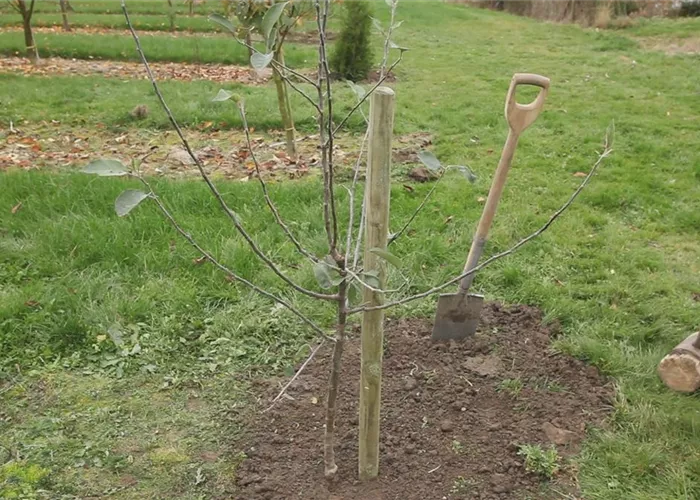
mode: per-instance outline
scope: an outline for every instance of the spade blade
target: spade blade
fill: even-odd
[[[480,313],[484,300],[484,296],[473,294],[441,294],[438,300],[436,315],[432,335],[432,340],[458,340],[467,338],[475,334],[479,321]]]

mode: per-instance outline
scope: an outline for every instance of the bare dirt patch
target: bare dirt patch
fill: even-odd
[[[672,38],[646,37],[648,38],[638,38],[641,46],[647,50],[658,51],[663,52],[669,55],[689,55],[700,54],[700,37]]]
[[[357,399],[359,371],[359,344],[356,331],[349,343],[344,360],[338,422],[338,479],[329,487],[323,477],[322,452],[324,401],[330,350],[325,350],[297,380],[286,399],[266,414],[256,414],[250,423],[249,433],[241,445],[248,457],[238,469],[239,499],[287,499],[291,498],[347,500],[400,499],[500,499],[549,498],[541,477],[526,470],[518,449],[521,444],[540,444],[544,448],[555,445],[563,460],[575,453],[589,426],[600,426],[606,417],[613,391],[596,369],[570,357],[549,350],[551,328],[542,325],[540,312],[527,306],[505,307],[494,303],[486,305],[477,337],[462,343],[433,343],[430,339],[431,324],[422,320],[395,320],[387,324],[383,384],[381,463],[380,479],[369,486],[356,482],[358,418]],[[564,464],[555,479],[557,491],[575,492],[575,472]],[[279,384],[261,383],[268,396],[274,395]]]
[[[32,64],[28,59],[20,57],[0,58],[0,72],[20,73],[26,75],[51,76],[57,75],[100,76],[123,79],[147,79],[147,75],[143,65],[139,62],[131,62],[104,60],[88,60],[55,58],[48,58],[42,59],[40,65]],[[261,85],[267,82],[271,76],[270,71],[257,72],[248,67],[232,65],[214,64],[200,64],[165,62],[149,62],[150,67],[158,80],[178,80],[182,81],[205,80],[230,83],[234,82],[250,85]]]

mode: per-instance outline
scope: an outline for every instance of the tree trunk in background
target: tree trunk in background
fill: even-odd
[[[37,49],[34,38],[31,25],[31,19],[33,12],[35,0],[32,0],[28,8],[25,0],[16,0],[18,8],[22,17],[23,23],[23,28],[25,41],[25,45],[27,50],[27,57],[34,63],[38,63],[39,59],[38,49]]]
[[[250,29],[246,29],[245,36],[245,42],[247,46],[248,50],[248,60],[249,64],[254,52],[253,50],[251,30]]]
[[[173,5],[172,0],[167,0],[168,6],[168,17],[169,21],[170,31],[175,31],[175,10]]]
[[[283,79],[277,68],[273,64],[273,79],[276,86],[278,101],[282,124],[285,132],[286,148],[287,155],[292,159],[296,158],[295,131],[289,95],[286,83]],[[284,56],[281,46],[274,54],[274,60],[284,66]]]
[[[67,10],[67,0],[59,0],[59,3],[62,17],[63,29],[65,31],[71,31],[71,29],[68,21]]]

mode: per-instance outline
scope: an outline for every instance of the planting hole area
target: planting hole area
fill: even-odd
[[[557,329],[543,324],[538,310],[525,306],[506,306],[490,302],[482,312],[481,325],[475,337],[462,342],[434,342],[430,340],[431,322],[415,319],[393,320],[386,323],[381,418],[380,477],[367,485],[356,481],[358,420],[359,362],[359,342],[355,331],[348,345],[343,365],[337,433],[340,439],[338,479],[329,486],[323,478],[322,455],[323,411],[330,350],[322,351],[288,391],[289,398],[284,398],[265,414],[254,413],[240,448],[248,457],[240,464],[238,478],[242,498],[269,499],[305,498],[314,499],[485,499],[558,498],[540,489],[544,480],[552,479],[560,490],[576,495],[573,467],[567,460],[578,451],[588,428],[602,425],[611,408],[612,388],[595,368],[549,348]],[[271,397],[280,389],[276,380],[260,380],[254,387]]]

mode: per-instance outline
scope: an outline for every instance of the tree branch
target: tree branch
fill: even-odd
[[[359,178],[359,174],[361,162],[363,156],[365,145],[369,135],[369,130],[368,128],[363,137],[355,166],[351,188],[348,190],[349,194],[349,216],[346,243],[344,251],[344,255],[349,255],[352,245],[354,225],[354,221],[355,207],[354,207],[356,188]],[[363,198],[363,205],[364,203],[364,196]]]
[[[283,70],[290,73],[304,81],[310,84],[315,88],[317,87],[317,83],[301,73],[296,71],[289,67],[276,61],[271,61],[271,65],[275,67],[279,70]],[[233,39],[241,45],[251,50],[255,53],[263,54],[253,46],[247,43],[236,36],[232,33]]]
[[[391,38],[393,31],[395,16],[396,11],[399,0],[391,0],[391,11],[390,16],[389,27],[387,31],[384,43],[383,57],[382,62],[380,68],[380,78],[385,76],[386,67],[388,60]]]
[[[260,413],[265,413],[272,409],[275,405],[284,395],[288,389],[301,374],[303,371],[312,360],[320,349],[325,343],[325,338],[313,349],[308,357],[293,376],[291,378],[283,387],[277,395],[271,402],[269,406],[264,410]]]
[[[21,14],[22,14],[22,12],[18,6],[19,5],[15,5],[15,3],[11,0],[6,0],[7,2],[11,7],[13,9],[17,12]]]
[[[320,260],[304,248],[291,232],[289,228],[282,219],[275,205],[272,201],[268,192],[266,183],[262,176],[259,163],[254,153],[250,136],[250,132],[247,121],[244,105],[242,101],[239,104],[239,110],[243,125],[248,149],[255,166],[257,177],[261,187],[265,200],[277,223],[293,244],[302,255],[310,259],[314,262],[318,262]]]
[[[319,138],[321,153],[321,167],[323,179],[323,211],[324,223],[330,254],[335,261],[336,256],[332,252],[334,247],[333,232],[330,211],[330,200],[331,188],[329,183],[328,162],[328,144],[326,138],[324,86],[324,78],[325,74],[323,61],[325,57],[323,50],[323,46],[320,42],[318,51],[317,92],[318,106],[320,110],[317,118],[319,133]],[[315,0],[314,5],[316,12],[317,24],[319,32],[319,39],[323,41],[323,26],[320,0]]]
[[[390,235],[387,245],[388,246],[398,239],[407,229],[420,212],[424,207],[436,189],[438,185],[446,173],[447,169],[443,169],[432,187],[423,200],[413,213],[408,220],[400,230],[392,235]]]
[[[136,45],[137,50],[147,72],[148,77],[152,85],[160,103],[188,154],[193,160],[206,184],[219,203],[222,209],[232,222],[237,230],[243,237],[256,255],[280,278],[290,286],[299,292],[314,298],[333,301],[337,300],[337,295],[322,294],[307,289],[297,284],[285,275],[270,258],[265,255],[260,249],[252,238],[242,226],[236,214],[230,209],[220,193],[207,174],[202,163],[191,148],[180,127],[161,93],[158,85],[143,51],[140,40],[133,27],[124,0],[122,0],[122,9],[128,26]]]
[[[156,194],[146,179],[137,174],[136,177],[145,185],[149,192],[150,197],[154,200],[161,211],[180,235],[184,237],[188,242],[210,262],[217,268],[225,273],[234,280],[239,282],[245,285],[264,297],[268,298],[283,306],[300,319],[324,339],[334,340],[311,320],[291,304],[283,299],[265,290],[244,278],[238,275],[233,271],[221,263],[212,255],[199,245],[193,237],[181,227],[174,217]]]
[[[318,18],[319,40],[319,53],[320,57],[319,72],[323,71],[326,87],[327,117],[327,137],[325,146],[326,152],[326,168],[328,175],[328,193],[330,214],[331,230],[332,235],[329,254],[338,262],[340,258],[337,251],[338,241],[338,232],[337,215],[334,190],[334,180],[333,149],[334,145],[333,126],[333,110],[332,89],[327,55],[326,32],[326,27],[329,4],[329,0],[323,0],[323,9],[319,0],[318,4],[320,9]]]
[[[438,292],[449,286],[458,282],[464,278],[481,270],[497,260],[512,254],[521,247],[547,230],[552,224],[573,202],[587,185],[601,163],[612,151],[611,145],[606,138],[605,149],[599,156],[597,160],[586,177],[566,202],[549,219],[543,226],[536,231],[520,241],[507,250],[493,256],[488,259],[474,268],[459,275],[440,285],[434,287],[428,290],[399,300],[391,301],[381,305],[369,307],[363,306],[348,310],[348,315],[373,310],[386,309],[429,296]]]
[[[352,115],[387,78],[389,73],[400,63],[403,57],[403,51],[400,51],[400,55],[396,61],[394,61],[387,71],[387,74],[380,78],[376,84],[361,98],[343,119],[335,128],[332,135],[335,136],[339,130],[347,121]]]

